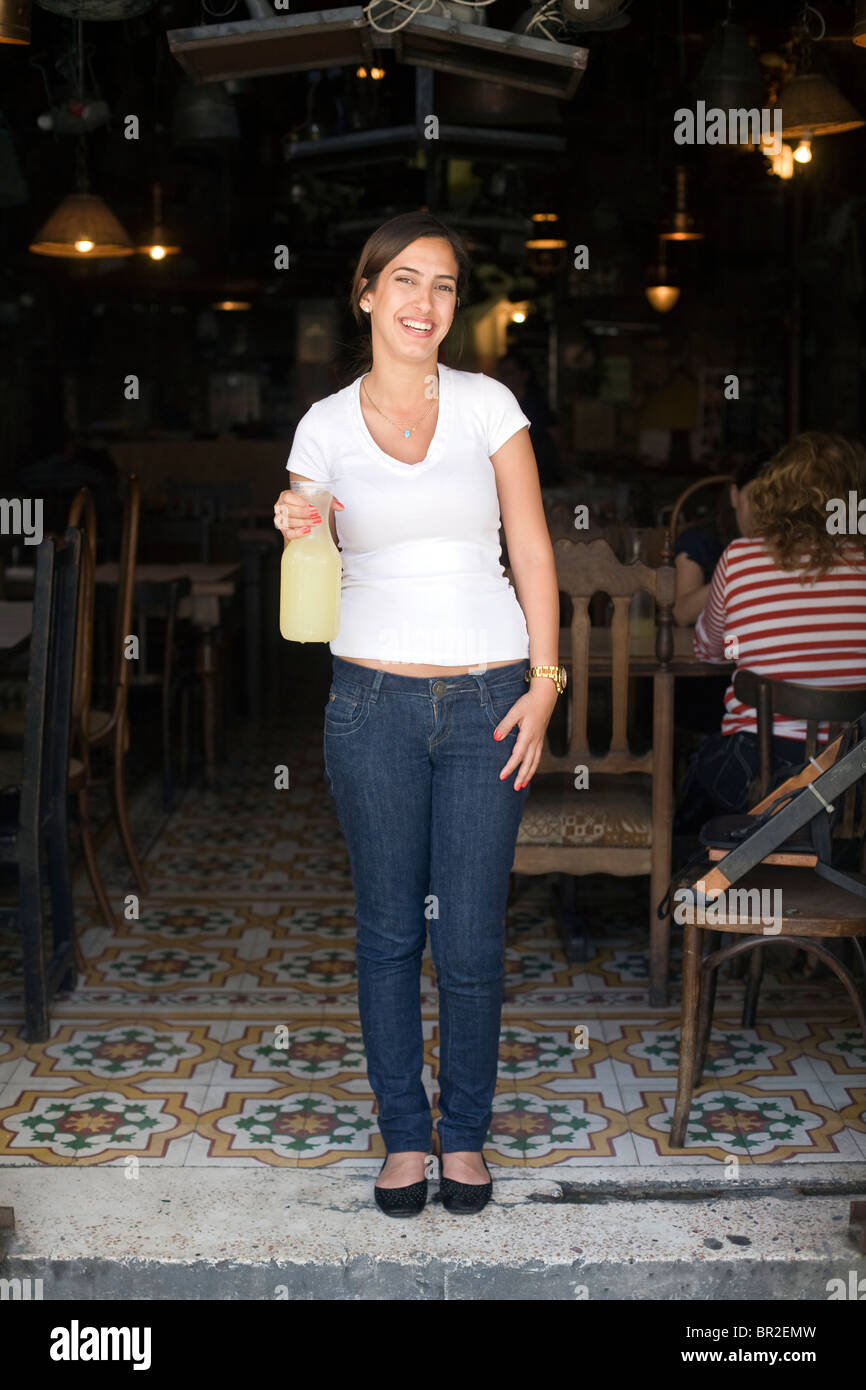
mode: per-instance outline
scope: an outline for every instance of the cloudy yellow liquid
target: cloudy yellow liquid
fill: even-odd
[[[331,496],[328,492],[309,492],[303,494],[318,507],[322,521],[311,529],[310,534],[288,542],[285,547],[281,561],[280,630],[284,640],[300,642],[329,642],[338,635],[340,616],[341,565],[340,556],[331,536],[329,523]]]

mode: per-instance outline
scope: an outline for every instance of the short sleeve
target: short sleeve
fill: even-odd
[[[331,480],[331,472],[322,442],[321,431],[317,426],[314,415],[315,406],[312,406],[297,424],[288,461],[286,465],[287,470],[316,482],[329,484]]]
[[[709,583],[720,556],[722,548],[715,537],[708,532],[706,528],[695,526],[684,530],[676,541],[675,554],[683,554],[699,566],[702,571],[704,583]]]
[[[514,395],[508,387],[494,378],[481,374],[485,401],[485,419],[488,457],[492,455],[500,448],[520,429],[529,426],[531,422],[521,409]]]

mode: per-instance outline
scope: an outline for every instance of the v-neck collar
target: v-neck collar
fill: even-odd
[[[435,463],[443,452],[450,423],[452,404],[450,369],[439,361],[437,365],[439,381],[439,402],[436,426],[424,459],[415,463],[406,463],[393,457],[380,448],[368,429],[360,403],[360,390],[363,377],[358,377],[352,385],[351,403],[356,427],[369,453],[380,462],[394,471],[410,474],[425,471]]]

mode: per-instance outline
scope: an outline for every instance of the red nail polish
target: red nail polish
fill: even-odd
[[[494,739],[498,741],[500,739],[500,735],[498,731],[494,731],[493,735]]]

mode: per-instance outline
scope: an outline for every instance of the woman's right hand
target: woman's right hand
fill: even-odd
[[[289,489],[281,492],[274,507],[274,524],[287,542],[309,533],[313,526],[321,523],[322,519],[316,507],[298,493]]]

